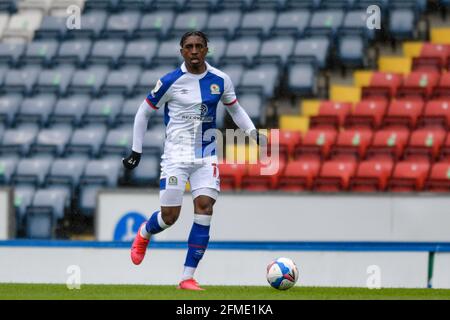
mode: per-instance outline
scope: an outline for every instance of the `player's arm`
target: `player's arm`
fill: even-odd
[[[139,108],[135,116],[133,130],[133,139],[132,152],[127,158],[123,159],[123,163],[124,167],[131,170],[138,166],[141,157],[142,151],[143,140],[145,133],[147,129],[148,122],[151,116],[156,110],[150,106],[146,99],[142,103]]]

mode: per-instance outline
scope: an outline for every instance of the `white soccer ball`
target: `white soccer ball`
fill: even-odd
[[[298,269],[295,263],[290,259],[285,257],[281,257],[271,262],[267,267],[266,277],[269,284],[274,288],[281,290],[286,290],[294,286],[298,279]]]

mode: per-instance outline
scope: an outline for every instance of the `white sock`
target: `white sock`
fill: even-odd
[[[146,225],[144,224],[143,224],[139,231],[141,236],[146,239],[150,239],[150,233],[148,233],[146,229]]]
[[[185,266],[184,269],[183,273],[182,280],[186,280],[192,278],[193,278],[196,268],[192,267]]]

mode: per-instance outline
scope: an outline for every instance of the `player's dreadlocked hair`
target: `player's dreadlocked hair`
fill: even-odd
[[[202,38],[204,42],[205,46],[207,46],[207,44],[209,41],[208,36],[207,38],[206,34],[201,31],[187,31],[182,37],[180,41],[180,46],[183,47],[185,41],[188,37],[193,36],[198,36]]]

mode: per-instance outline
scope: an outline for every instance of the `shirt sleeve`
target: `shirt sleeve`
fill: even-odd
[[[170,100],[171,90],[170,91],[171,83],[164,78],[160,78],[157,82],[155,86],[152,90],[148,95],[146,99],[146,101],[150,107],[156,110],[158,109]]]
[[[227,74],[224,79],[224,91],[221,98],[221,102],[226,106],[230,106],[237,102],[237,99],[235,91],[234,86],[230,78],[229,78]]]

